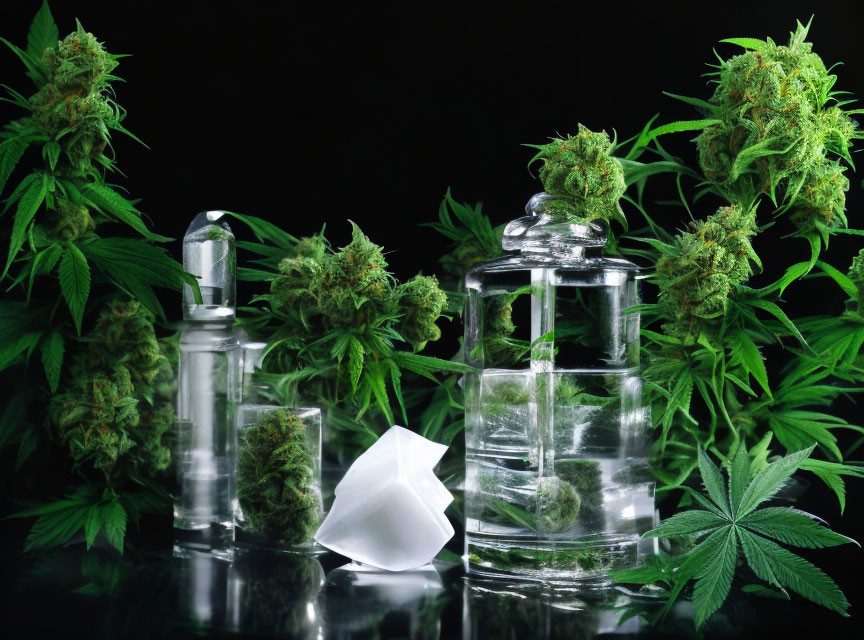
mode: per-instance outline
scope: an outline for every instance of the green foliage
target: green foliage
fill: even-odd
[[[29,94],[4,86],[8,102],[21,110],[21,116],[0,128],[0,193],[9,245],[3,261],[4,298],[0,303],[0,368],[10,400],[0,419],[0,447],[18,445],[14,471],[28,473],[29,482],[16,482],[22,501],[42,503],[17,515],[38,517],[25,546],[30,551],[64,543],[83,529],[89,547],[100,530],[122,552],[127,518],[136,525],[141,512],[164,511],[171,505],[166,493],[154,481],[170,464],[169,431],[174,418],[166,394],[171,393],[171,346],[155,337],[154,315],[165,317],[154,290],[157,286],[179,291],[185,282],[197,289],[197,282],[155,242],[170,240],[149,231],[134,203],[122,196],[108,178],[117,171],[110,138],[115,131],[136,139],[123,125],[126,113],[115,101],[115,69],[121,56],[113,55],[78,22],[74,31],[61,40],[47,3],[43,2],[30,28],[25,49],[0,39],[23,64],[35,87]],[[135,238],[111,237],[108,229],[128,230]]]
[[[121,123],[126,113],[115,101],[111,83],[119,79],[112,74],[119,57],[108,53],[100,42],[79,24],[75,31],[59,42],[48,5],[44,3],[32,25],[26,52],[3,40],[26,65],[37,90],[30,98],[6,86],[10,101],[25,111],[25,115],[0,129],[0,196],[11,177],[25,169],[19,164],[26,150],[41,148],[42,165],[25,174],[6,198],[4,211],[15,207],[11,238],[3,275],[12,274],[16,284],[28,279],[30,289],[35,278],[44,278],[48,290],[56,267],[63,298],[79,333],[93,276],[80,244],[100,240],[95,231],[103,222],[120,221],[151,242],[169,240],[148,231],[137,208],[106,181],[106,175],[116,171],[114,158],[109,155],[111,130],[132,136]],[[177,287],[185,281],[196,287],[195,279],[179,270],[176,264],[165,257],[150,263],[150,277],[140,278],[130,293],[140,298],[154,313],[162,314],[152,290],[152,285]],[[62,250],[62,260],[37,259],[48,251],[53,258]],[[116,283],[128,291],[130,275],[125,282]]]
[[[314,461],[309,452],[304,422],[297,414],[287,409],[277,409],[264,414],[256,424],[244,430],[239,437],[237,481],[237,497],[251,531],[290,545],[310,542],[320,523],[322,505],[319,490],[314,485]]]
[[[672,561],[655,561],[640,569],[612,572],[613,578],[624,583],[647,583],[662,582],[670,586],[670,595],[664,613],[692,580],[697,627],[702,626],[728,597],[742,555],[751,572],[787,598],[786,587],[821,605],[845,615],[849,604],[841,591],[831,579],[814,565],[777,544],[775,540],[787,545],[808,548],[830,547],[855,541],[829,529],[808,513],[788,507],[759,507],[774,496],[813,450],[812,446],[768,464],[754,475],[751,471],[751,460],[742,446],[728,468],[728,483],[724,483],[721,472],[703,451],[699,449],[699,468],[707,495],[693,494],[701,508],[678,512],[645,536],[667,538],[690,536],[702,541],[686,554]],[[753,585],[748,585],[744,592],[753,592]]]
[[[13,517],[38,517],[25,543],[24,551],[42,550],[63,544],[74,535],[83,529],[87,548],[90,549],[100,531],[103,531],[109,544],[122,553],[127,521],[127,513],[117,496],[107,491],[100,497],[96,494],[92,486],[82,486],[64,499],[42,505],[16,513]]]
[[[307,403],[326,408],[328,424],[333,430],[332,449],[353,458],[400,416],[408,424],[410,410],[421,398],[406,399],[402,391],[403,376],[420,377],[437,384],[436,372],[465,370],[464,365],[418,354],[428,341],[440,338],[439,322],[447,300],[434,276],[418,276],[400,285],[389,271],[382,247],[371,242],[353,222],[351,243],[334,252],[323,235],[297,239],[258,218],[237,215],[254,231],[261,243],[237,242],[237,246],[259,256],[250,262],[262,268],[239,270],[240,279],[269,282],[270,291],[257,297],[258,307],[246,309],[244,325],[252,334],[270,343],[260,379],[270,386],[281,405],[298,406]]]
[[[482,211],[482,203],[472,206],[455,201],[448,189],[439,207],[439,222],[424,225],[434,229],[452,241],[452,250],[441,258],[441,265],[445,275],[445,284],[450,291],[455,292],[462,277],[475,264],[498,257],[502,254],[502,245],[503,225],[493,227],[488,217]]]

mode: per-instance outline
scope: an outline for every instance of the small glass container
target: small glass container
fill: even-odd
[[[317,552],[322,549],[312,539],[323,518],[321,486],[321,411],[317,408],[292,408],[275,405],[243,404],[238,407],[236,416],[238,449],[236,479],[237,503],[235,510],[236,538],[238,544],[251,547],[300,552]]]
[[[465,358],[475,371],[465,376],[466,412],[466,557],[469,572],[497,576],[561,580],[603,579],[609,569],[633,566],[642,549],[639,539],[654,523],[654,482],[649,468],[646,411],[641,402],[639,359],[638,268],[624,259],[602,257],[600,251],[607,239],[606,226],[597,222],[578,223],[561,215],[562,199],[542,192],[531,199],[526,208],[528,215],[508,224],[503,237],[504,257],[472,267],[466,276]]]

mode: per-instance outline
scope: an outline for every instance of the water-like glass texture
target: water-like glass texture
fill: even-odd
[[[509,223],[504,236],[504,249],[521,251],[472,268],[465,281],[468,295],[465,341],[466,360],[477,369],[464,377],[466,397],[466,551],[469,571],[484,574],[567,579],[602,578],[610,568],[632,566],[642,549],[638,537],[654,525],[654,485],[648,464],[646,409],[642,406],[639,366],[639,315],[629,310],[639,302],[637,268],[631,262],[599,256],[606,230],[596,223],[572,224],[545,214],[544,206],[552,197],[541,193],[528,203],[529,216]]]

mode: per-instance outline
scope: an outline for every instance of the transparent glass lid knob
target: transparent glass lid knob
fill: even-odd
[[[583,221],[568,214],[570,199],[541,192],[533,196],[526,205],[526,215],[510,222],[505,228],[502,240],[502,247],[508,251],[517,251],[540,258],[544,257],[564,259],[579,259],[583,256],[585,248],[601,248],[606,244],[607,232],[605,224],[600,221]]]
[[[194,218],[189,226],[183,241],[183,265],[185,270],[198,278],[201,300],[197,301],[192,287],[184,284],[183,297],[184,319],[193,320],[228,320],[234,318],[236,302],[236,263],[235,240],[230,227],[225,220],[227,214],[222,211],[206,211],[200,213]]]

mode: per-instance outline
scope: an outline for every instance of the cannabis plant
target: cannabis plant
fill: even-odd
[[[729,594],[736,575],[754,576],[766,582],[775,595],[789,599],[787,588],[821,605],[845,615],[849,604],[838,586],[817,567],[776,543],[806,548],[821,548],[856,542],[822,525],[814,515],[789,507],[761,506],[776,494],[811,453],[815,444],[763,466],[755,475],[760,461],[752,461],[745,446],[741,446],[728,470],[728,484],[724,482],[721,472],[700,447],[698,454],[700,472],[707,496],[693,491],[692,496],[702,508],[680,511],[644,536],[663,538],[689,536],[701,541],[686,554],[659,559],[640,569],[613,572],[613,577],[620,582],[642,584],[660,582],[668,586],[668,600],[660,615],[665,614],[691,580],[697,627],[701,626],[722,604]],[[760,591],[760,585],[749,583],[750,577],[744,577],[748,582],[741,587],[746,592]],[[743,555],[746,569],[739,561]]]
[[[465,370],[464,365],[419,354],[427,342],[437,340],[441,335],[438,323],[445,309],[446,297],[434,276],[418,275],[400,285],[391,274],[382,248],[374,243],[352,222],[352,242],[335,251],[323,234],[297,239],[261,219],[234,214],[251,227],[259,242],[238,242],[237,247],[255,254],[255,268],[239,268],[238,278],[268,283],[269,290],[253,299],[257,306],[242,309],[241,323],[253,335],[269,343],[259,380],[270,387],[275,398],[282,404],[319,406],[325,409],[327,449],[352,460],[398,419],[411,425],[410,411],[427,392],[414,383],[410,387],[419,392],[410,398],[403,394],[403,376],[417,376],[424,379],[423,387],[438,384],[436,372]]]
[[[717,88],[708,100],[674,96],[698,108],[706,118],[646,129],[621,148],[627,181],[638,188],[631,202],[649,226],[620,240],[621,250],[654,262],[651,280],[658,288],[657,302],[643,306],[647,390],[657,431],[657,477],[668,486],[684,485],[698,464],[696,450],[702,445],[726,462],[734,459],[743,438],[796,451],[815,443],[821,457],[804,461],[801,468],[813,471],[835,491],[843,508],[845,498],[843,476],[862,476],[860,467],[846,463],[836,432],[860,430],[834,413],[846,397],[857,392],[864,373],[856,361],[861,344],[855,337],[860,320],[854,274],[848,277],[821,258],[832,234],[847,233],[845,212],[846,170],[853,142],[862,136],[851,117],[861,110],[846,110],[842,92],[832,90],[836,80],[806,40],[808,28],[799,23],[787,46],[749,38],[723,41],[744,47],[746,52],[721,61],[710,75]],[[719,209],[675,235],[661,228],[649,216],[641,199],[647,175],[672,171],[676,174],[684,208],[693,211],[681,188],[681,177],[700,179],[695,205],[713,198],[721,202]],[[784,299],[807,274],[829,275],[851,299],[842,316],[788,317]],[[774,243],[772,267],[785,255],[795,255],[784,246],[802,237],[809,249],[810,259],[789,265],[778,281],[754,283],[763,268],[756,249],[770,241]],[[697,129],[698,171],[668,154],[658,142],[660,135]],[[649,250],[628,248],[627,239],[647,243]],[[786,233],[777,239],[765,232],[774,225]],[[640,162],[644,154],[658,159]]]
[[[155,334],[154,317],[165,317],[153,287],[180,289],[184,282],[198,288],[195,280],[156,243],[168,240],[149,231],[134,203],[124,197],[109,179],[118,173],[110,142],[113,131],[137,139],[123,127],[125,111],[116,103],[112,86],[119,58],[80,25],[61,41],[46,2],[33,20],[24,50],[4,39],[0,39],[23,64],[35,89],[23,93],[6,86],[7,101],[20,110],[21,116],[0,129],[0,185],[9,242],[2,270],[6,293],[0,303],[0,333],[5,343],[0,353],[0,370],[5,374],[9,400],[0,417],[0,446],[19,445],[14,469],[44,481],[27,483],[30,501],[68,495],[24,511],[19,516],[39,516],[28,539],[27,550],[63,543],[83,529],[88,547],[101,529],[115,547],[122,549],[127,517],[137,520],[138,510],[167,506],[167,493],[154,482],[170,463],[168,434],[174,418],[166,397],[170,391],[172,348]],[[135,237],[110,235],[118,223]],[[55,468],[64,469],[59,483],[47,482]]]

